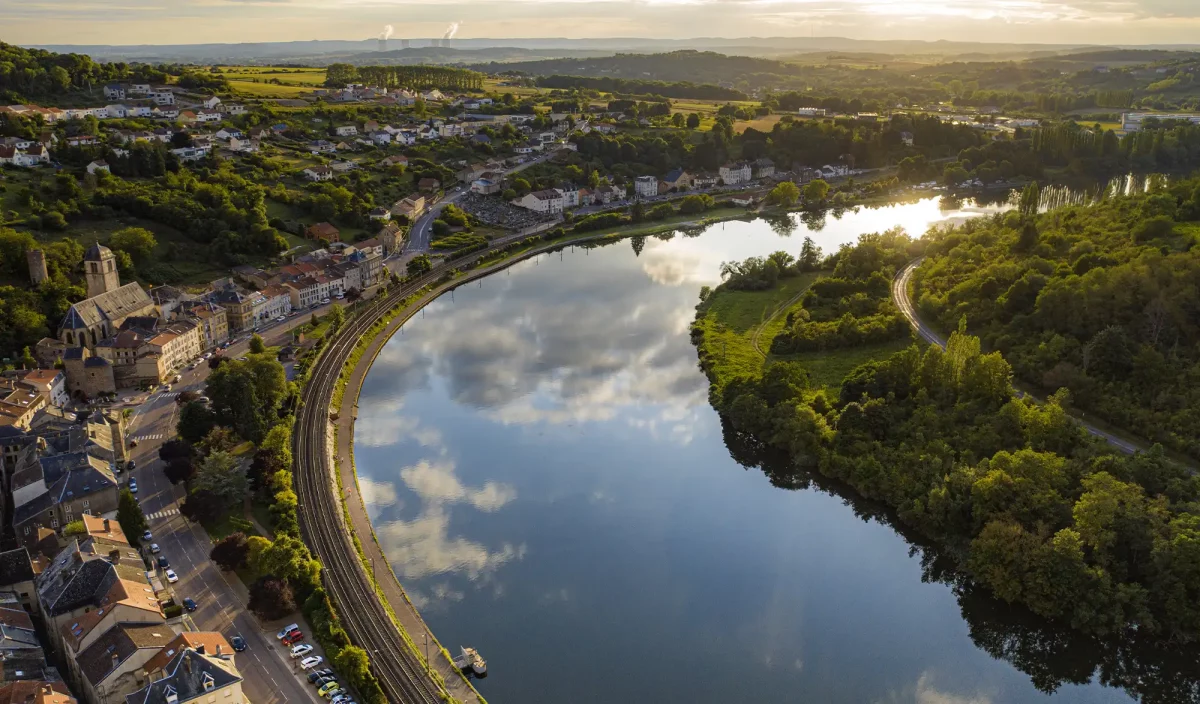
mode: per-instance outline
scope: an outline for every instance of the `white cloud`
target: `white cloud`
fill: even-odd
[[[391,507],[397,504],[398,500],[397,493],[394,486],[389,482],[376,481],[361,475],[357,477],[358,488],[363,501],[366,506],[377,509]]]
[[[467,503],[484,512],[494,512],[516,498],[516,491],[510,486],[491,481],[486,482],[481,489],[471,489],[463,485],[456,476],[454,464],[447,459],[433,460],[423,460],[400,471],[401,478],[409,488],[421,498],[425,507],[432,507],[463,502]]]
[[[397,520],[376,526],[376,532],[385,553],[401,579],[418,579],[440,574],[461,574],[473,580],[489,575],[508,562],[523,557],[525,546],[506,543],[494,550],[478,542],[459,537],[449,537],[450,516],[445,506],[433,505],[426,508],[414,521]]]

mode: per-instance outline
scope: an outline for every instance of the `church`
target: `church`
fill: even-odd
[[[89,298],[74,304],[70,307],[59,328],[59,340],[69,347],[85,347],[91,350],[99,342],[116,334],[125,320],[133,316],[157,316],[158,312],[153,301],[137,282],[121,285],[115,257],[111,250],[97,243],[91,246],[86,252],[84,258],[85,279]]]

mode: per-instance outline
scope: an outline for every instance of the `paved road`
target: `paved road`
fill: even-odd
[[[419,218],[411,228],[403,250],[405,255],[415,255],[428,252],[430,247],[432,222],[438,217],[446,205],[454,202],[468,191],[467,186],[459,185],[448,191],[442,199]],[[505,176],[519,172],[547,159],[550,155],[542,155],[503,172]]]
[[[131,455],[137,467],[132,474],[139,484],[139,498],[154,538],[181,580],[173,586],[177,598],[190,597],[197,601],[199,609],[189,617],[196,629],[223,633],[228,639],[237,634],[246,639],[249,648],[236,656],[235,660],[245,680],[243,685],[248,699],[256,704],[270,704],[275,702],[314,703],[322,701],[296,668],[296,664],[278,643],[273,629],[264,630],[245,608],[246,593],[236,576],[222,572],[208,558],[212,544],[203,528],[184,519],[179,513],[179,503],[185,496],[183,486],[172,486],[163,474],[157,450],[165,441],[174,437],[178,413],[177,395],[184,390],[202,390],[209,371],[207,364],[201,363],[196,369],[182,372],[183,380],[169,391],[156,391],[136,407],[130,420],[128,437],[139,440]],[[260,331],[269,345],[281,344],[289,339],[292,328],[308,321],[307,313],[294,316],[283,323],[274,323]],[[225,350],[227,356],[236,357],[246,352],[248,336]]]
[[[911,262],[897,274],[892,283],[892,298],[900,310],[917,332],[920,337],[930,343],[945,348],[946,340],[918,318],[909,290],[912,274],[923,260],[923,256]],[[1133,454],[1144,450],[1135,444],[1104,431],[1077,417],[1073,418],[1090,433],[1101,438],[1119,450],[1127,454]],[[1031,396],[1036,401],[1041,402],[1041,399]],[[1018,391],[1019,396],[1023,393]]]

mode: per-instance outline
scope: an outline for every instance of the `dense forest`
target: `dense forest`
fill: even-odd
[[[1196,248],[1200,216],[1200,178],[1156,185],[1146,194],[1110,199],[1090,207],[1070,207],[1035,216],[1012,213],[929,234],[928,259],[914,275],[914,295],[922,315],[951,329],[964,315],[969,329],[980,336],[987,347],[1002,351],[1020,378],[1049,391],[1069,388],[1072,404],[1150,440],[1200,458],[1200,249]]]
[[[812,386],[807,371],[797,362],[778,360],[757,377],[717,378],[714,373],[717,351],[706,348],[699,322],[692,331],[700,347],[701,362],[712,382],[710,397],[740,443],[783,451],[798,470],[811,470],[844,483],[866,498],[889,506],[901,524],[937,542],[959,569],[999,598],[1092,635],[1140,633],[1179,642],[1200,639],[1200,521],[1194,511],[1200,496],[1200,479],[1165,457],[1161,449],[1126,457],[1089,435],[1068,416],[1062,393],[1041,405],[1013,393],[1011,366],[999,352],[983,353],[980,339],[960,330],[953,334],[946,348],[912,346],[885,359],[861,365],[846,376],[836,397]],[[857,245],[845,247],[822,263],[832,279],[871,288],[873,278],[891,279],[899,265],[920,254],[925,243],[892,233],[864,238]],[[732,290],[723,285],[703,298],[697,316],[703,320],[714,300]]]
[[[600,91],[619,94],[655,96],[665,98],[700,100],[747,100],[748,96],[741,91],[708,83],[695,83],[688,81],[677,81],[673,82],[629,79],[609,77],[593,77],[558,75],[539,77],[537,84],[542,87],[554,89],[576,89]]]

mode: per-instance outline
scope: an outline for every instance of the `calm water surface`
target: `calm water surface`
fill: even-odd
[[[478,686],[492,703],[608,702],[917,702],[928,704],[1131,701],[1122,690],[1101,686],[1079,662],[1052,698],[1035,688],[1028,673],[987,653],[1045,647],[1046,634],[988,615],[995,605],[985,598],[961,598],[948,584],[927,580],[921,556],[899,533],[832,492],[776,488],[762,471],[741,466],[728,451],[688,334],[699,288],[717,283],[720,262],[785,249],[797,254],[807,227],[730,222],[691,237],[651,238],[539,257],[441,298],[391,339],[366,379],[356,431],[356,462],[375,528],[396,573],[446,646],[474,645],[488,658],[491,675]],[[901,225],[913,234],[946,217],[967,217],[984,209],[943,211],[934,200],[831,217],[813,237],[828,252],[864,233]],[[1056,670],[1052,655],[1033,652],[1039,668]]]

